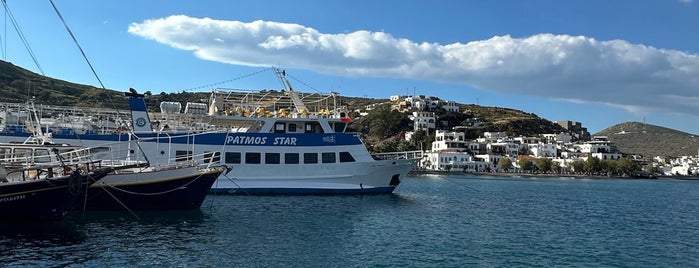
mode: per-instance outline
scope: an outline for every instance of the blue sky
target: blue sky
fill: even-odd
[[[125,91],[129,88],[154,92],[209,91],[214,87],[254,89],[279,88],[280,84],[272,72],[236,79],[274,65],[287,70],[296,89],[302,91],[336,91],[345,96],[387,98],[391,95],[423,94],[464,103],[513,108],[536,114],[546,119],[579,121],[593,133],[621,122],[640,121],[699,135],[699,0],[600,1],[409,1],[314,1],[75,1],[53,0],[106,88]],[[7,5],[31,47],[44,75],[77,83],[100,86],[48,0],[7,0]],[[0,13],[2,59],[39,73],[3,9]]]

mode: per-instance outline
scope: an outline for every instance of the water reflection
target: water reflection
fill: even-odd
[[[21,244],[25,246],[64,246],[79,243],[85,240],[85,233],[76,226],[67,221],[58,221],[54,222],[39,222],[17,223],[4,223],[0,224],[0,247],[4,247],[9,248]]]

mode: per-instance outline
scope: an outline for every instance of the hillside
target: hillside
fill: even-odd
[[[609,140],[616,144],[619,150],[624,153],[639,154],[645,157],[666,156],[696,155],[699,148],[699,138],[695,135],[663,127],[637,122],[625,122],[607,128],[593,135],[600,135],[607,136]]]
[[[117,91],[100,89],[90,86],[78,84],[42,76],[7,62],[0,60],[0,98],[0,102],[24,102],[30,97],[36,97],[43,104],[88,107],[97,107],[104,106],[104,103],[114,103],[114,101],[123,99],[123,94]],[[124,106],[112,108],[124,108]]]

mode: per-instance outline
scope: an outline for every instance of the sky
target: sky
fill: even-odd
[[[426,95],[468,104],[518,109],[552,121],[563,120],[579,121],[593,134],[618,123],[638,121],[699,135],[699,0],[574,0],[568,1],[546,0],[517,1],[425,0],[285,1],[169,0],[76,1],[50,0],[5,0],[7,8],[0,11],[0,58],[23,68],[62,80],[122,91],[134,88],[141,92],[209,92],[215,88],[256,89],[282,88],[270,66],[285,69],[294,88],[306,92],[339,92],[342,96],[388,98],[392,95]],[[54,9],[54,4],[77,41],[73,39]],[[20,38],[12,21],[18,25],[24,39]],[[29,44],[35,61],[24,44]]]

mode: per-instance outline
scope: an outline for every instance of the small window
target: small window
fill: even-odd
[[[340,162],[354,162],[356,161],[352,155],[348,152],[340,152],[339,156],[340,158]]]
[[[225,163],[230,164],[240,164],[241,162],[241,153],[239,152],[226,152],[225,155]]]
[[[283,123],[277,123],[276,122],[275,127],[274,133],[285,133],[285,124]]]
[[[260,164],[261,162],[261,153],[253,153],[249,152],[245,154],[245,163],[248,164]]]
[[[192,151],[178,150],[176,152],[176,162],[184,161],[188,161],[192,160]]]
[[[299,164],[299,154],[297,153],[285,153],[285,164]]]
[[[265,163],[268,164],[280,164],[280,154],[278,153],[265,153]]]
[[[316,153],[304,153],[304,163],[307,164],[311,164],[318,163],[318,154]]]
[[[323,153],[322,154],[322,163],[335,163],[336,161],[336,156],[334,152],[325,152]]]
[[[297,130],[297,125],[295,124],[289,124],[288,127],[288,131],[291,132],[296,132]]]

